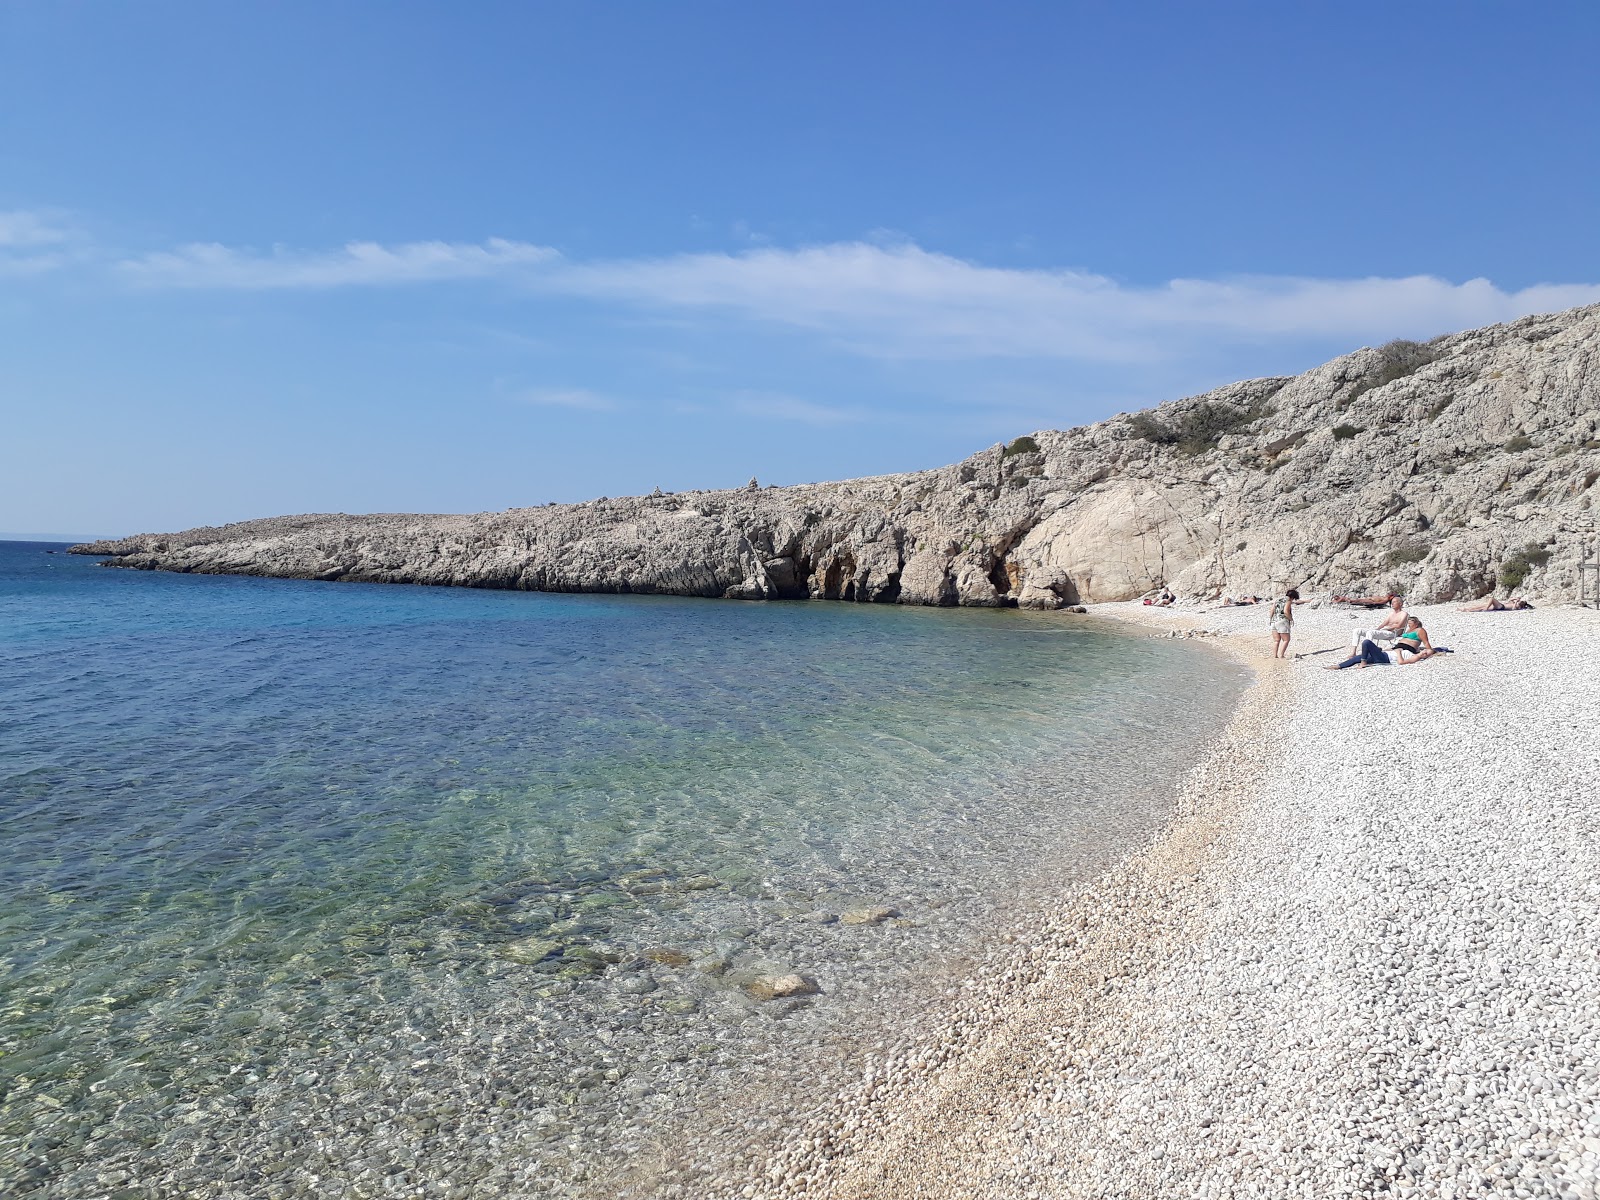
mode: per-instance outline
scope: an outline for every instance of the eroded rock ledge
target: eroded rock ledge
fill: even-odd
[[[1040,432],[936,470],[810,485],[651,495],[469,515],[327,514],[281,517],[81,545],[73,552],[110,556],[109,565],[191,572],[580,592],[656,593],[748,599],[802,598],[945,605],[1048,607],[1131,598],[1163,583],[1184,595],[1264,594],[1290,584],[1312,589],[1392,586],[1425,601],[1447,600],[1513,584],[1534,595],[1575,592],[1578,547],[1593,540],[1595,486],[1600,474],[1600,305],[1437,338],[1356,351],[1297,377],[1252,380],[1073,430]]]

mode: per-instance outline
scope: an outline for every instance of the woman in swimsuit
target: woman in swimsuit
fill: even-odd
[[[1525,600],[1519,599],[1511,599],[1505,602],[1498,601],[1492,594],[1475,603],[1461,607],[1458,611],[1467,612],[1494,612],[1527,610],[1534,607]]]
[[[1393,661],[1398,665],[1406,665],[1432,656],[1436,653],[1427,634],[1419,619],[1413,616],[1407,619],[1405,629],[1392,645]]]
[[[1328,665],[1325,669],[1340,670],[1352,667],[1363,669],[1370,665],[1408,665],[1432,656],[1436,653],[1419,618],[1409,617],[1404,630],[1386,652],[1370,639],[1363,640],[1357,653],[1337,664]]]

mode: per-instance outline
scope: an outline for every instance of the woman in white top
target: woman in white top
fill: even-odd
[[[1293,604],[1300,599],[1297,589],[1290,588],[1273,603],[1269,618],[1269,629],[1273,636],[1273,658],[1286,658],[1291,637],[1293,621]]]

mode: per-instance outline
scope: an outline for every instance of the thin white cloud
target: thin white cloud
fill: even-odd
[[[276,248],[269,254],[253,253],[214,243],[197,243],[120,262],[119,271],[139,283],[154,286],[221,289],[318,289],[486,278],[525,270],[559,259],[558,251],[543,246],[492,238],[481,245],[432,241],[385,246],[374,242],[352,242],[333,252],[303,252]]]
[[[565,408],[584,411],[601,412],[615,411],[619,406],[616,400],[606,395],[586,389],[574,388],[570,389],[534,389],[520,393],[518,398],[525,403],[538,406]]]
[[[263,254],[209,242],[143,255],[117,264],[123,276],[147,286],[224,289],[317,289],[498,278],[513,279],[536,294],[580,298],[683,322],[730,318],[806,330],[860,355],[878,358],[931,360],[1023,358],[1124,365],[1182,361],[1201,350],[1311,340],[1350,343],[1445,332],[1600,301],[1600,283],[1543,284],[1508,292],[1481,278],[1458,283],[1431,276],[1349,279],[1250,275],[1135,285],[1081,270],[997,268],[930,251],[909,242],[883,240],[576,263],[549,247],[493,238],[481,244],[422,242],[393,245],[359,241],[331,251],[274,250]],[[15,215],[0,233],[18,240],[44,238],[50,226]]]
[[[0,211],[0,247],[10,248],[33,247],[59,244],[75,240],[76,232],[63,224],[54,217],[40,212],[23,210]]]
[[[0,276],[19,276],[43,274],[85,259],[87,249],[83,235],[56,214],[29,210],[0,210]]]
[[[734,410],[745,415],[822,426],[828,426],[857,422],[865,419],[866,414],[856,410],[823,405],[784,394],[754,391],[744,391],[732,397],[730,405]]]
[[[1600,301],[1600,284],[1541,285],[1509,293],[1480,278],[1459,284],[1428,276],[1347,280],[1264,276],[1211,280],[1178,279],[1152,287],[1131,286],[1090,272],[991,268],[905,244],[894,246],[848,243],[789,250],[763,249],[740,254],[704,254],[564,266],[540,283],[584,295],[671,310],[711,310],[822,332],[862,353],[886,357],[1044,357],[1126,362],[1183,351],[1197,339],[1388,338],[1402,332],[1439,332],[1508,320],[1526,314]]]

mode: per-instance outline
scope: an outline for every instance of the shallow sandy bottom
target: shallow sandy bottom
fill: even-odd
[[[1352,609],[1302,609],[1290,662],[1268,660],[1263,609],[1188,612],[1109,605],[1098,611],[1147,622],[1157,630],[1207,629],[1260,670],[1233,723],[1187,780],[1175,824],[1160,842],[1071,897],[953,991],[941,1020],[922,1037],[867,1062],[824,1114],[753,1145],[704,1195],[869,1198],[1523,1196],[1595,1198],[1600,1168],[1600,686],[1593,669],[1600,613],[1569,608],[1503,615],[1420,609],[1434,640],[1457,653],[1405,668],[1326,672],[1359,616]]]

